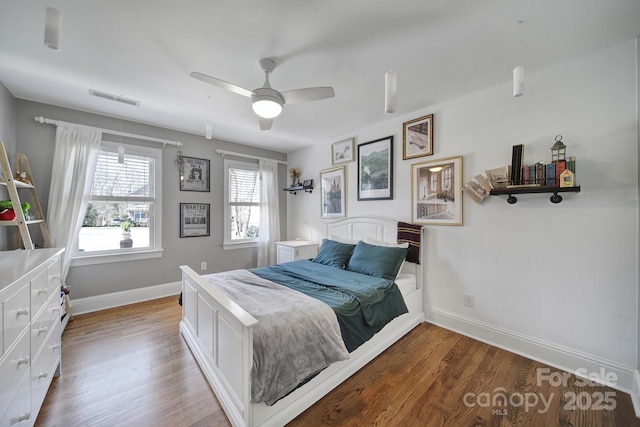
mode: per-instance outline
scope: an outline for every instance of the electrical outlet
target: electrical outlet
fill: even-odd
[[[200,265],[201,270],[206,270],[207,268],[207,263],[208,262],[204,261],[202,262],[201,263],[201,267]]]
[[[474,307],[474,296],[469,294],[464,294],[464,305],[468,307]]]

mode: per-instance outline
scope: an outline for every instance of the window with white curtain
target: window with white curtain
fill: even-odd
[[[226,249],[234,247],[252,246],[258,243],[260,220],[261,183],[258,164],[253,163],[224,159],[225,177],[225,193],[224,198],[225,202],[224,223],[224,245]]]
[[[137,259],[149,257],[140,254],[162,250],[161,245],[161,176],[162,150],[158,149],[103,141],[99,152],[88,206],[78,240],[76,258],[115,255],[123,256],[127,259]]]

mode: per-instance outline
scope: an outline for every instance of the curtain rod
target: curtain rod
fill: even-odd
[[[168,144],[177,146],[179,147],[183,145],[180,141],[174,141],[153,137],[118,131],[108,129],[100,128],[92,127],[104,133],[119,136],[130,137],[132,138],[160,143],[164,145]],[[78,125],[79,124],[45,118],[41,116],[36,116],[38,117],[34,117],[35,121],[42,124],[52,124],[57,126],[61,124],[66,123],[74,125]]]
[[[220,149],[216,149],[216,153],[217,153],[222,156],[227,155],[229,155],[241,157],[255,159],[260,160],[265,158],[257,156],[250,155],[234,152],[224,150]],[[286,161],[271,159],[267,159],[269,160],[273,160],[280,164],[287,164],[287,162]]]

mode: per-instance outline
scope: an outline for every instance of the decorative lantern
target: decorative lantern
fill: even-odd
[[[566,161],[566,145],[562,141],[562,136],[558,134],[555,138],[555,144],[551,147],[552,159],[553,163],[560,161]]]

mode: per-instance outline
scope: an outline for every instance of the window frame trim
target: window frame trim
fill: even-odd
[[[153,204],[153,211],[149,214],[150,242],[150,246],[143,248],[116,248],[111,250],[80,252],[78,247],[79,241],[75,242],[71,257],[71,266],[79,266],[155,258],[161,257],[164,251],[162,244],[162,173],[163,150],[159,148],[102,140],[99,151],[117,152],[118,146],[123,145],[127,153],[140,156],[151,157],[155,158],[154,183],[154,197],[151,201],[149,197],[132,197],[130,201],[145,201]],[[107,196],[96,200],[106,200],[110,199],[124,201],[121,197]],[[90,195],[89,201],[93,200]],[[95,174],[95,167],[93,173]]]
[[[231,204],[229,198],[229,169],[235,167],[239,169],[254,170],[259,176],[260,171],[259,164],[255,162],[230,159],[224,159],[224,188],[223,239],[223,250],[238,249],[256,247],[259,245],[259,237],[250,239],[238,239],[234,240],[230,239],[231,230],[230,225],[230,207],[238,203]],[[239,204],[245,206],[256,205],[251,203],[247,203],[245,204]],[[263,202],[256,204],[260,208],[262,203]]]

